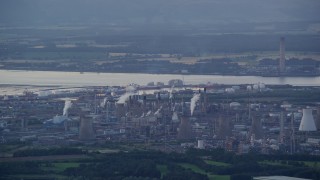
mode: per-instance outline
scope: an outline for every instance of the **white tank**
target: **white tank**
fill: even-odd
[[[303,114],[299,128],[299,131],[316,131],[316,127],[312,113],[312,109],[303,109]]]
[[[264,83],[259,83],[259,88],[261,89],[265,89],[265,87],[266,87]]]
[[[229,104],[230,108],[234,108],[232,109],[237,108],[238,108],[242,105],[240,103],[236,102],[232,102]]]
[[[230,93],[235,93],[235,90],[232,88],[227,88],[226,87],[225,92]]]
[[[198,140],[198,144],[197,148],[200,149],[204,149],[204,140]]]
[[[176,112],[174,112],[172,116],[172,122],[177,123],[179,122],[179,120],[178,116]]]

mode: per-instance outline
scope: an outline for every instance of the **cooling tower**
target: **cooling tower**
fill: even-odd
[[[184,116],[182,116],[181,119],[181,124],[179,126],[179,130],[177,139],[182,140],[189,140],[194,138],[191,125],[190,124],[188,118],[187,118]]]
[[[319,131],[320,129],[320,107],[318,107],[317,110],[317,115],[316,126]]]
[[[220,113],[218,121],[217,120],[216,124],[217,122],[215,130],[216,132],[217,137],[222,139],[226,138],[226,137],[231,135],[230,120],[226,115],[221,115]]]
[[[81,118],[79,133],[79,139],[83,141],[87,141],[95,139],[95,137],[93,129],[93,120],[88,118]]]
[[[262,124],[260,118],[258,118],[255,116],[253,116],[252,119],[251,130],[251,134],[254,134],[256,139],[262,139],[263,137],[263,133]]]
[[[312,113],[312,109],[303,109],[303,114],[301,122],[299,127],[299,131],[316,131],[316,127]]]

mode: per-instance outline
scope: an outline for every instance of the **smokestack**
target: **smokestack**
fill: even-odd
[[[143,111],[145,111],[147,104],[146,106],[146,102],[147,98],[145,94],[143,97]]]
[[[204,87],[204,96],[203,100],[204,98],[203,106],[203,110],[202,110],[205,114],[207,111],[207,100],[206,87]]]
[[[257,139],[262,139],[263,137],[263,132],[262,128],[261,119],[255,116],[252,116],[251,132],[251,134],[254,134],[254,137]]]
[[[301,122],[299,127],[299,131],[316,131],[316,127],[312,113],[312,109],[303,109],[303,114]]]
[[[279,139],[281,143],[284,143],[284,135],[285,137],[284,130],[284,112],[281,112],[280,121],[280,128]]]
[[[28,122],[28,120],[26,119],[22,119],[21,122],[21,130],[23,131],[27,130]]]
[[[280,52],[279,67],[279,72],[281,73],[285,72],[285,38],[283,37],[281,37],[280,42]]]
[[[157,100],[160,101],[161,99],[160,92],[158,92],[157,95]]]

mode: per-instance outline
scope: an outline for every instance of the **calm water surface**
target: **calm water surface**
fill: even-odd
[[[64,86],[68,87],[81,86],[117,86],[127,85],[131,83],[135,83],[141,85],[145,85],[149,82],[164,82],[165,84],[172,79],[183,79],[186,84],[216,83],[221,84],[252,84],[260,82],[267,84],[272,84],[276,85],[287,84],[299,86],[320,86],[320,77],[271,77],[249,76],[232,76],[210,75],[182,75],[160,74],[150,74],[116,73],[92,73],[66,72],[44,71],[26,71],[4,70],[0,70],[0,85],[8,84],[17,85],[26,85],[49,86]]]

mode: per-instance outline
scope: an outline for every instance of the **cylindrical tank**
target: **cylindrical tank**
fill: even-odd
[[[200,149],[204,149],[204,140],[198,140],[198,144],[197,148]]]

